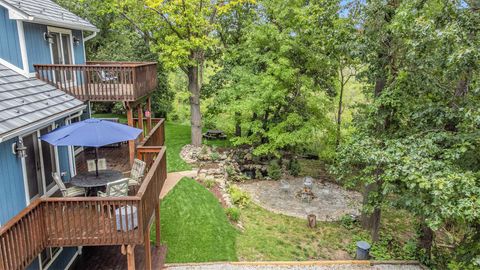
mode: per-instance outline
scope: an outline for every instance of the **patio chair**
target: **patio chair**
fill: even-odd
[[[128,194],[128,183],[129,179],[128,178],[125,178],[111,182],[107,184],[106,192],[98,191],[97,194],[98,197],[118,197],[127,196]],[[112,216],[112,210],[109,205],[107,210],[110,219]],[[100,211],[100,207],[98,210]]]
[[[97,194],[98,197],[118,197],[127,196],[128,194],[128,184],[129,180],[128,178],[125,178],[111,182],[107,184],[106,192],[98,191]]]
[[[91,159],[93,160],[87,160],[88,173],[89,172],[95,172],[96,170],[95,160]],[[106,170],[107,168],[107,166],[106,159],[104,158],[100,159],[98,159],[98,170]]]
[[[86,196],[86,193],[84,188],[76,187],[75,186],[67,188],[61,179],[58,173],[54,172],[53,171],[52,176],[57,185],[61,191],[63,197],[69,197]]]
[[[135,158],[132,168],[130,172],[123,173],[129,176],[129,179],[128,186],[139,186],[141,183],[143,179],[144,174],[146,167],[146,162],[143,161]]]

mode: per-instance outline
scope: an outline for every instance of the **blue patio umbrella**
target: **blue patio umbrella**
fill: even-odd
[[[95,119],[93,118],[61,127],[51,132],[40,137],[43,140],[55,146],[78,146],[95,147],[96,159],[96,173],[98,177],[98,149],[99,147],[115,143],[136,139],[143,130],[136,128],[106,120]]]

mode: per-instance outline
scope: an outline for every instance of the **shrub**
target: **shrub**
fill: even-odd
[[[215,180],[209,179],[207,179],[203,181],[204,186],[208,189],[209,189],[215,186]]]
[[[225,170],[228,175],[231,176],[235,174],[235,170],[232,165],[227,165],[226,167],[225,165]]]
[[[238,186],[234,185],[231,185],[228,189],[228,191],[234,204],[240,207],[243,207],[247,205],[250,201],[250,197],[248,193],[241,190]]]
[[[215,161],[219,159],[220,158],[220,154],[217,152],[212,152],[210,155],[211,160]]]
[[[236,207],[225,208],[225,212],[229,219],[234,222],[238,222],[240,218],[240,209]]]
[[[282,174],[280,165],[279,164],[277,160],[272,160],[269,165],[267,170],[268,174],[269,177],[275,180],[276,180],[280,179]]]
[[[342,226],[348,229],[352,229],[354,226],[356,221],[355,220],[351,215],[345,214],[347,215],[342,216],[340,222]]]
[[[297,159],[291,159],[288,165],[288,169],[290,174],[293,176],[298,176],[301,168],[299,163]]]

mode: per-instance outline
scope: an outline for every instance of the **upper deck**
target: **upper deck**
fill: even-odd
[[[157,68],[156,63],[152,62],[88,62],[82,65],[38,64],[34,64],[37,78],[42,80],[73,96],[82,101],[102,101],[106,102],[115,101],[124,101],[133,102],[152,93],[157,87]]]

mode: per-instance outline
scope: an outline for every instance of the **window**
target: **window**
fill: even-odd
[[[46,190],[50,190],[55,184],[54,179],[53,181],[52,173],[56,171],[56,162],[55,151],[54,146],[44,141],[41,141],[41,145],[43,162],[45,181]],[[44,135],[50,132],[53,129],[50,127],[48,127],[41,130],[40,131],[40,135]]]

